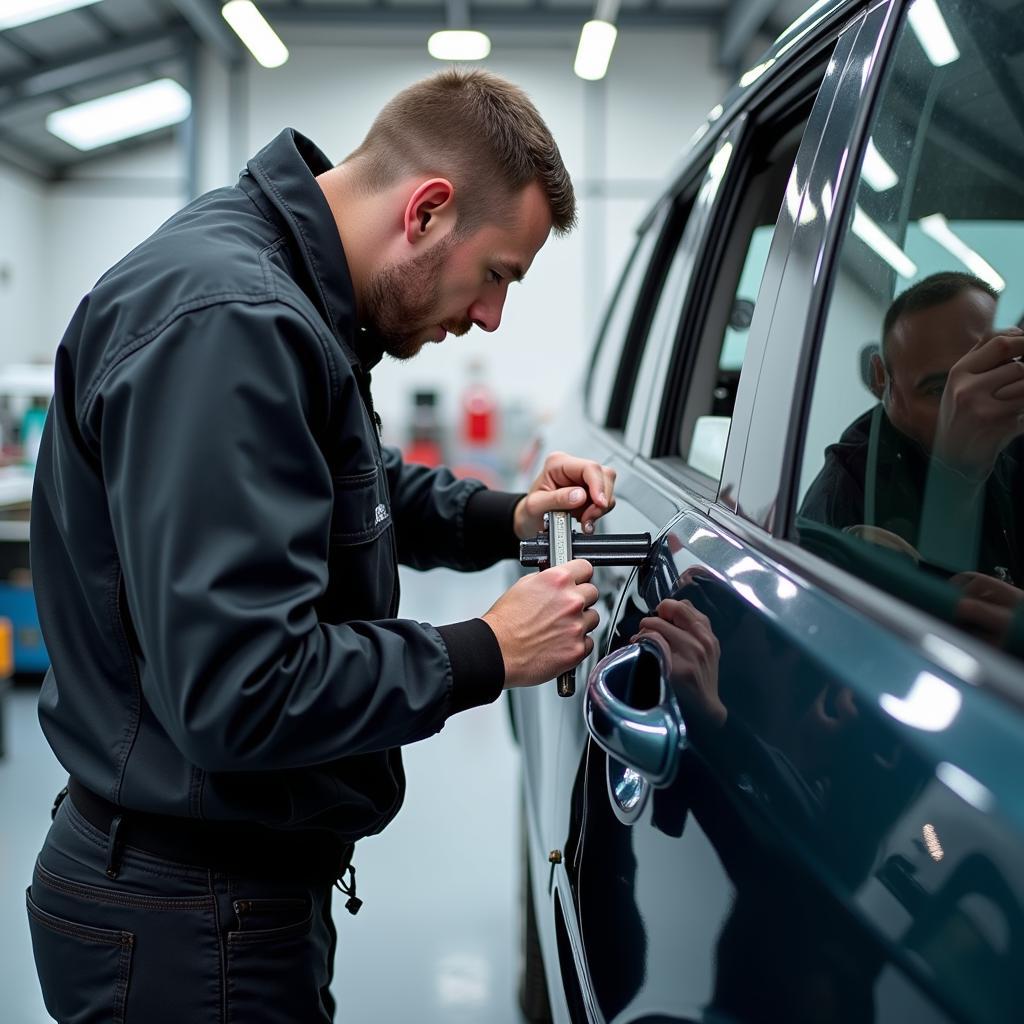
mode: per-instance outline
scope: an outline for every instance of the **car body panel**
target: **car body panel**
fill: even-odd
[[[733,177],[733,158],[759,104],[805,62],[835,46],[797,155],[757,298],[718,493],[696,486],[675,460],[655,457],[678,338],[658,337],[644,351],[625,431],[607,431],[567,410],[546,432],[550,445],[615,465],[617,508],[597,526],[604,533],[652,533],[653,556],[641,570],[595,569],[602,620],[571,699],[556,698],[553,684],[511,694],[523,741],[533,893],[554,1020],[622,1024],[859,1022],[988,1024],[1017,1018],[1024,991],[1024,818],[1018,767],[1024,739],[1024,675],[1018,661],[953,629],[789,541],[785,535],[793,501],[791,475],[832,259],[844,228],[857,156],[905,2],[825,3],[776,42],[759,69],[715,113],[656,206],[663,210],[698,167],[712,163],[683,236],[688,292]],[[724,728],[713,724],[708,697],[672,691],[687,728],[678,735],[679,768],[667,785],[654,787],[587,732],[588,678],[603,656],[628,646],[640,620],[667,597],[686,598],[707,616],[723,650],[717,690],[728,714]],[[637,684],[637,707],[650,708],[650,686]]]

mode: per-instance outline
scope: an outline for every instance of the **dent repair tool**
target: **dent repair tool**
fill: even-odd
[[[575,558],[585,559],[595,566],[638,566],[644,563],[651,550],[651,534],[624,534],[590,535],[573,531],[570,513],[563,511],[553,511],[546,515],[548,530],[537,535],[535,539],[520,542],[520,561],[523,566],[544,569],[564,564]],[[576,690],[575,669],[559,674],[556,690],[561,697],[572,697]]]

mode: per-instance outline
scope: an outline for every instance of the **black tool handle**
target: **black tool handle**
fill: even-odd
[[[651,549],[651,534],[612,534],[591,536],[577,532],[570,532],[570,546],[572,557],[585,559],[595,566],[638,566],[644,563]],[[523,566],[547,568],[551,565],[550,532],[520,543],[520,561]]]

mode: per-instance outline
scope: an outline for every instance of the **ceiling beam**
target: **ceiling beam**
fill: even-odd
[[[732,0],[723,20],[718,56],[719,65],[730,70],[741,70],[748,50],[759,31],[763,29],[779,5],[780,0]]]
[[[8,114],[29,101],[126,72],[181,56],[188,42],[188,37],[182,33],[162,31],[69,54],[25,73],[0,76],[0,116]]]
[[[200,40],[212,50],[227,64],[239,63],[244,57],[244,52],[233,32],[221,16],[219,3],[213,7],[205,0],[170,0]]]

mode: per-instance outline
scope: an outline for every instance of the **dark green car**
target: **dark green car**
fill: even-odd
[[[532,1020],[734,1024],[1010,1022],[1024,1019],[1024,331],[1024,5],[1017,0],[884,0],[872,4],[820,2],[781,38],[704,125],[644,224],[601,331],[582,401],[550,428],[547,443],[617,467],[617,507],[601,531],[652,534],[652,554],[640,569],[598,567],[602,622],[572,699],[559,697],[554,684],[510,695],[523,760],[526,850],[524,1006]],[[721,652],[703,675],[668,665],[661,649],[633,635],[663,601],[688,601],[688,635]]]

